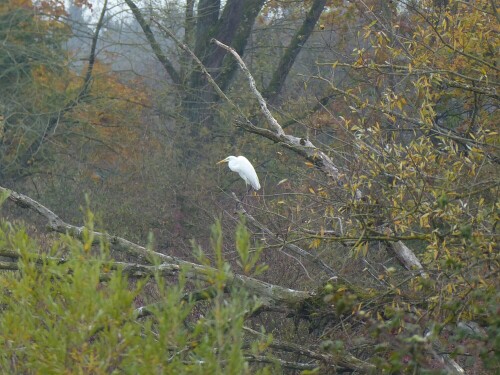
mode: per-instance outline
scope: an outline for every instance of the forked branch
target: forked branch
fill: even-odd
[[[280,143],[285,147],[290,149],[298,153],[312,163],[324,173],[338,183],[339,182],[340,174],[338,169],[328,155],[315,146],[309,139],[297,137],[285,134],[284,130],[269,110],[266,102],[262,95],[257,88],[253,77],[243,61],[236,51],[230,47],[212,38],[211,42],[231,53],[236,60],[247,79],[251,90],[259,103],[261,110],[271,129],[270,132],[265,129],[254,126],[248,118],[244,117],[246,121],[242,122],[241,126],[250,132],[257,133],[269,139]]]

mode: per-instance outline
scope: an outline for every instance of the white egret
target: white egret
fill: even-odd
[[[237,172],[244,181],[245,181],[246,185],[250,184],[255,190],[259,190],[261,186],[260,185],[258,177],[254,168],[247,158],[243,156],[237,156],[239,157],[232,156],[228,156],[228,157],[218,162],[217,164],[227,162],[229,167],[232,171]]]

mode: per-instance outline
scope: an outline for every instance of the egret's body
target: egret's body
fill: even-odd
[[[261,186],[260,185],[259,180],[254,168],[247,158],[243,156],[237,156],[239,157],[232,156],[228,156],[227,158],[220,161],[216,164],[227,162],[229,167],[232,171],[237,172],[247,185],[250,184],[255,190],[259,190]]]

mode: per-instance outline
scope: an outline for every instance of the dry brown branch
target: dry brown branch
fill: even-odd
[[[94,34],[92,38],[92,42],[88,62],[88,64],[83,84],[81,90],[78,95],[77,99],[74,101],[78,102],[82,98],[86,96],[90,91],[92,81],[92,77],[93,69],[95,64],[97,43],[99,39],[99,34],[103,26],[104,22],[104,17],[107,10],[107,0],[105,0],[103,6],[102,10],[95,29]]]

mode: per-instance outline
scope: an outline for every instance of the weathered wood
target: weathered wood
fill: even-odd
[[[307,139],[285,134],[281,126],[269,110],[265,100],[257,88],[254,78],[239,55],[230,47],[213,38],[211,41],[220,47],[225,49],[233,55],[247,79],[250,87],[260,106],[261,110],[272,130],[268,132],[261,132],[260,135],[277,142],[282,142],[284,146],[298,152],[328,176],[338,181],[340,175],[338,169],[328,155],[327,155]],[[247,130],[256,133],[259,128],[253,126],[248,119],[240,125]]]
[[[403,266],[409,270],[418,271],[422,277],[428,277],[428,274],[425,272],[423,267],[419,260],[411,249],[410,249],[401,241],[396,241],[389,244],[398,260]]]
[[[85,228],[72,225],[65,222],[49,209],[38,202],[25,195],[0,187],[0,191],[9,193],[8,200],[23,208],[33,210],[48,220],[48,229],[60,233],[66,233],[73,237],[82,239],[84,230],[88,230],[94,238],[94,243],[99,244],[101,240],[107,241],[115,249],[123,252],[147,264],[134,264],[132,268],[136,275],[152,275],[160,270],[169,274],[175,270],[175,266],[182,269],[186,277],[191,280],[210,282],[214,279],[219,271],[212,267],[197,264],[157,252],[129,241],[123,238],[96,231],[91,231]],[[226,276],[226,285],[245,289],[251,294],[259,297],[264,305],[269,306],[283,305],[293,309],[303,303],[308,299],[314,297],[314,293],[286,288],[261,281],[254,278],[229,272]],[[149,266],[155,263],[161,263],[158,270]]]

